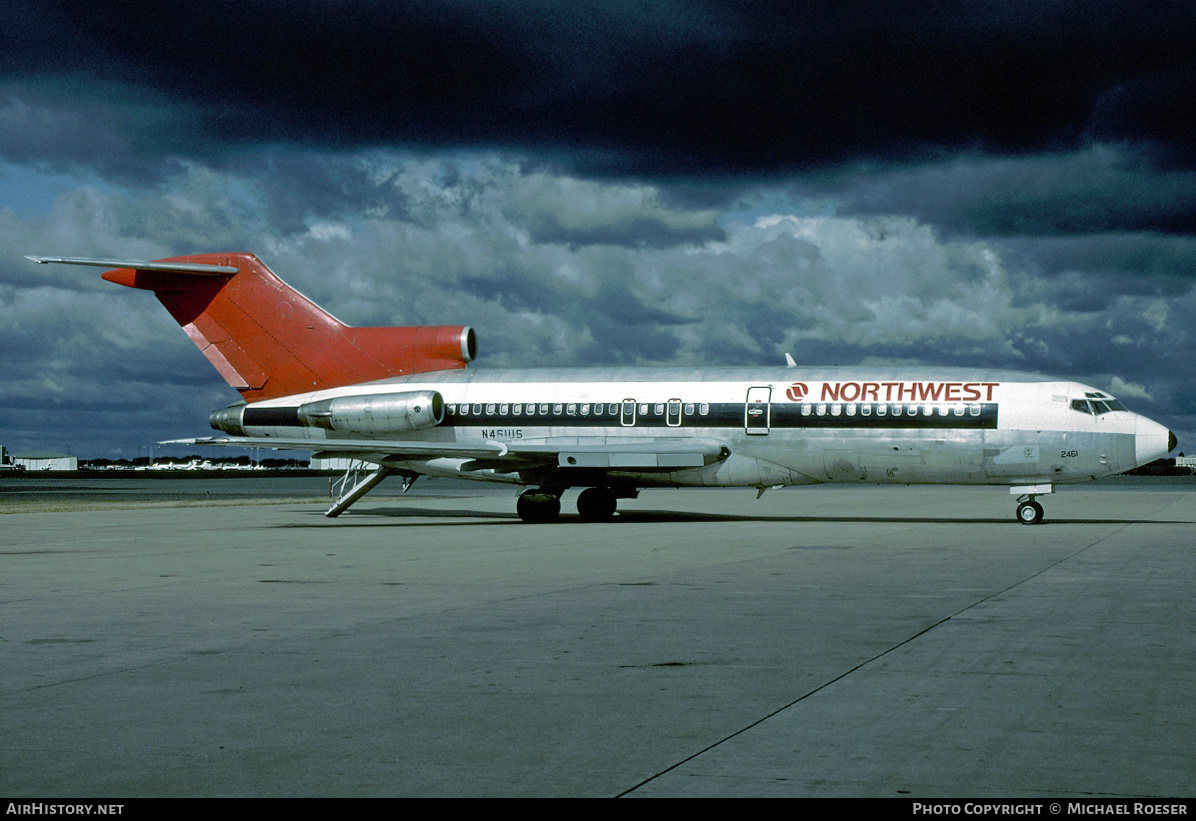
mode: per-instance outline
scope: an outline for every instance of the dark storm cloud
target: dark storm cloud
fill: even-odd
[[[1007,260],[1022,269],[1051,281],[1064,276],[1082,274],[1092,289],[1102,292],[1106,300],[1121,295],[1152,295],[1166,297],[1179,297],[1196,287],[1196,238],[1149,234],[1114,234],[1078,237],[1033,238],[1003,241],[1001,245],[1006,251]]]
[[[104,153],[64,136],[50,143],[44,156],[99,162],[135,152],[148,159],[181,153],[215,160],[245,146],[276,142],[347,148],[386,144],[503,148],[538,153],[593,172],[654,174],[765,173],[864,158],[907,159],[966,148],[1001,153],[1073,148],[1092,140],[1132,140],[1173,161],[1191,163],[1195,114],[1191,50],[1196,12],[1190,3],[1041,2],[902,4],[606,2],[573,6],[551,2],[230,2],[4,3],[5,29],[0,38],[0,82],[31,118],[51,118],[64,100],[93,102],[99,109],[91,119],[110,146]],[[37,153],[35,142],[3,147],[5,151]]]
[[[236,398],[151,297],[102,282],[97,272],[28,264],[23,253],[142,258],[218,250],[252,250],[283,277],[345,321],[357,325],[469,323],[482,331],[481,367],[608,364],[780,364],[787,350],[805,365],[897,361],[1035,370],[1104,387],[1194,436],[1196,295],[1195,13],[1191,3],[961,2],[918,4],[763,2],[335,2],[0,2],[0,350],[0,423],[14,447],[42,448],[84,429],[103,448],[206,431],[206,412]]]
[[[988,236],[1039,236],[1146,231],[1176,235],[1196,233],[1196,172],[1161,166],[1147,152],[1124,145],[1099,145],[1072,152],[1052,152],[1026,156],[994,158],[968,152],[949,160],[932,163],[862,167],[854,165],[807,177],[795,188],[811,196],[839,198],[843,213],[868,214],[909,213],[949,231]]]

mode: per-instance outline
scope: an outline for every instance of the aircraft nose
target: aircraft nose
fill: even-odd
[[[1164,456],[1177,446],[1177,440],[1174,434],[1164,426],[1140,415],[1137,419],[1135,438],[1135,463],[1139,466],[1155,460]]]

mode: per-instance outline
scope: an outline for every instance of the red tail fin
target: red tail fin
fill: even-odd
[[[251,253],[194,255],[154,261],[151,268],[121,267],[104,272],[103,278],[126,286],[151,290],[224,378],[249,401],[253,401],[414,373],[463,368],[476,354],[476,339],[471,328],[464,326],[377,327],[358,328],[348,327],[282,281]]]

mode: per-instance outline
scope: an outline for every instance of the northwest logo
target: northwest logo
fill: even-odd
[[[820,402],[993,402],[996,388],[1001,384],[997,382],[906,382],[902,381],[884,382],[826,382],[821,384]],[[795,402],[801,402],[809,392],[806,383],[793,383],[784,391],[788,399]]]

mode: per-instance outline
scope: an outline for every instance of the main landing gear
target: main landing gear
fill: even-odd
[[[518,498],[516,507],[519,517],[526,523],[543,523],[555,521],[559,517],[561,505],[559,499],[565,488],[541,487],[525,490]],[[581,519],[588,522],[608,521],[615,515],[618,498],[634,498],[638,492],[629,488],[618,489],[610,487],[591,487],[582,491],[577,500],[577,510]]]
[[[611,488],[587,488],[580,493],[577,502],[577,510],[582,519],[586,521],[603,521],[611,519],[616,512],[617,500],[615,493]]]
[[[531,488],[522,492],[517,501],[517,512],[522,521],[526,523],[543,523],[555,521],[558,517],[560,512],[560,490],[544,488]]]

